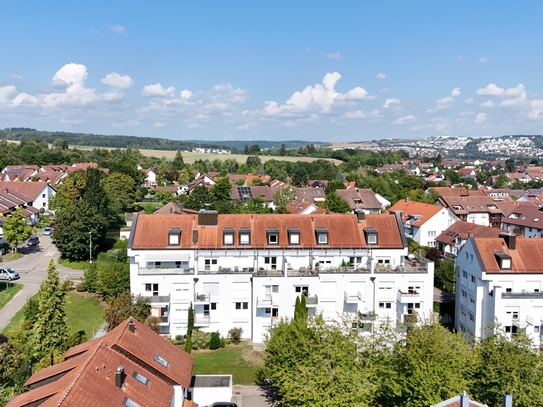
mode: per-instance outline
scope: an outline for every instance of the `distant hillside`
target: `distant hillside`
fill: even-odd
[[[116,148],[126,148],[160,150],[191,150],[196,147],[207,148],[222,148],[232,150],[233,153],[242,152],[246,144],[250,146],[257,143],[261,149],[278,149],[283,143],[287,149],[306,145],[310,143],[316,145],[325,145],[325,143],[301,141],[283,141],[279,142],[271,141],[222,141],[212,142],[208,141],[188,140],[183,141],[160,138],[117,135],[101,135],[82,133],[60,132],[53,132],[41,131],[29,128],[8,128],[0,131],[0,139],[15,140],[19,141],[30,140],[43,140],[49,143],[53,143],[56,139],[61,138],[71,146],[77,145],[84,146]]]

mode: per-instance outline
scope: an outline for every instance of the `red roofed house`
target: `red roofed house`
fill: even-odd
[[[305,294],[310,315],[321,312],[326,319],[339,320],[344,312],[356,318],[374,311],[382,322],[388,318],[403,323],[407,315],[417,312],[431,313],[433,301],[433,262],[409,260],[406,241],[399,216],[394,213],[375,215],[358,214],[264,215],[219,215],[214,211],[201,210],[197,215],[155,215],[135,214],[128,244],[132,294],[150,297],[153,308],[162,316],[161,333],[173,336],[186,334],[187,311],[192,301],[195,314],[195,327],[206,332],[218,331],[224,337],[232,327],[241,327],[245,338],[261,343],[269,329],[282,318],[292,318],[296,297]]]
[[[459,219],[447,209],[442,206],[422,203],[406,199],[399,201],[389,209],[392,211],[400,211],[403,225],[406,236],[411,238],[421,245],[425,246],[436,247],[436,237]]]
[[[535,347],[539,348],[542,343],[541,331],[543,308],[543,238],[527,238],[503,233],[498,237],[470,237],[459,252],[456,261],[457,270],[456,297],[456,314],[455,329],[475,339],[483,339],[493,332],[488,328],[496,322],[495,329],[509,336],[515,334],[521,330],[533,341]]]
[[[92,407],[115,406],[146,406],[167,407],[198,406],[187,398],[191,382],[194,358],[135,319],[130,318],[103,336],[70,348],[64,355],[64,361],[34,373],[24,385],[30,390],[11,399],[6,406],[11,407],[41,406],[46,407],[81,406]]]
[[[500,229],[488,227],[466,222],[463,220],[458,220],[436,237],[436,247],[442,252],[445,257],[456,258],[458,252],[470,236],[479,237],[498,237],[502,231]]]

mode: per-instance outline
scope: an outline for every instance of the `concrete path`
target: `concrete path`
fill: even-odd
[[[0,331],[7,326],[17,311],[23,307],[28,299],[38,292],[41,284],[46,274],[45,270],[51,258],[54,258],[57,262],[60,254],[56,249],[51,240],[50,236],[43,236],[39,235],[40,243],[39,247],[23,247],[21,244],[21,251],[25,254],[22,258],[12,261],[5,261],[0,264],[11,267],[18,272],[21,278],[15,282],[23,284],[23,288],[0,312]],[[62,280],[67,279],[77,280],[83,276],[83,271],[70,269],[58,264],[56,265]]]
[[[270,388],[255,386],[245,386],[235,385],[233,388],[232,402],[236,403],[240,407],[269,407],[278,406],[280,405],[273,402],[275,394],[273,387],[268,387]]]

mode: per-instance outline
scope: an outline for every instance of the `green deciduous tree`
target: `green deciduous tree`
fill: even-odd
[[[129,291],[130,289],[130,278],[129,265],[125,263],[109,263],[102,266],[98,274],[99,284],[99,290],[104,298],[110,298]]]
[[[328,212],[337,213],[342,213],[344,214],[350,212],[350,209],[346,202],[341,199],[334,191],[330,193],[326,194],[326,198],[323,206]]]
[[[108,300],[108,304],[105,310],[105,319],[107,330],[111,330],[127,319],[131,316],[142,323],[146,322],[150,315],[150,299],[139,296],[133,296],[130,292],[126,291],[114,297],[112,297]]]
[[[99,289],[98,271],[96,262],[89,264],[88,268],[84,272],[83,283],[86,291],[90,293],[96,293]]]
[[[39,295],[39,313],[36,321],[34,325],[34,353],[40,359],[56,349],[61,351],[68,337],[68,330],[65,311],[66,303],[67,289],[60,281],[59,274],[53,259],[49,263],[46,272],[46,277],[40,288]]]
[[[209,190],[205,185],[198,185],[191,191],[188,198],[184,203],[184,207],[189,209],[198,210],[206,208],[212,203],[214,199],[212,194]]]
[[[123,173],[116,172],[110,174],[102,180],[103,187],[108,196],[112,206],[112,209],[115,213],[131,211],[135,209],[136,195],[136,187],[133,178]]]
[[[3,227],[4,239],[9,243],[15,248],[17,247],[19,243],[23,242],[31,236],[33,231],[31,226],[27,225],[28,221],[24,216],[22,212],[22,208],[18,207],[11,215],[5,218]]]
[[[456,278],[455,265],[453,260],[449,259],[444,259],[435,267],[434,282],[434,286],[438,287],[447,292],[454,292],[456,287]]]

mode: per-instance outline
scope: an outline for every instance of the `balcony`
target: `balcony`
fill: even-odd
[[[158,296],[144,297],[149,299],[151,307],[159,307],[168,306],[170,303],[170,295],[165,295],[167,296]]]
[[[543,299],[543,292],[502,292],[502,299]]]
[[[370,272],[368,268],[359,266],[360,267],[321,267],[316,271],[320,274],[329,274],[350,273],[368,273]]]
[[[211,296],[208,294],[206,294],[196,293],[194,297],[194,303],[203,304],[207,304],[211,303]]]
[[[316,307],[318,304],[318,299],[317,295],[313,295],[311,296],[307,296],[306,299],[306,307]]]
[[[403,303],[417,302],[419,301],[415,301],[422,295],[419,292],[412,290],[407,291],[409,292],[403,292],[400,290],[398,290],[397,299],[398,302]]]
[[[197,314],[194,319],[194,326],[197,327],[208,327],[210,324],[210,317],[208,316],[199,315]]]
[[[355,293],[349,293],[346,291],[344,291],[344,301],[347,303],[357,303],[361,301],[362,299],[362,295],[360,291],[358,291]]]
[[[273,304],[273,299],[271,294],[266,294],[262,296],[257,296],[257,308],[270,308]]]
[[[182,274],[187,275],[194,274],[194,268],[138,268],[138,275],[177,275]]]
[[[369,322],[376,321],[377,319],[377,315],[375,312],[371,311],[367,311],[365,312],[358,312],[358,316],[360,321],[365,322]]]
[[[250,274],[254,273],[254,268],[252,267],[241,267],[241,268],[237,266],[233,267],[227,267],[219,266],[217,270],[205,269],[200,269],[198,270],[198,274],[240,274],[244,273],[246,274]]]

